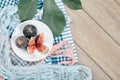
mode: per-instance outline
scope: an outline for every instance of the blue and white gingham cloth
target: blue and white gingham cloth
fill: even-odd
[[[66,18],[66,22],[67,24],[64,30],[60,36],[56,37],[54,37],[54,44],[56,44],[64,40],[68,40],[72,45],[74,50],[73,49],[74,53],[74,56],[76,60],[76,64],[78,64],[78,61],[77,54],[74,41],[71,33],[70,26],[70,21],[67,15],[66,16],[66,12],[63,4],[61,0],[55,0],[58,6],[63,12]],[[1,7],[0,12],[0,23],[3,22],[4,22],[4,18],[2,17],[1,19],[1,12],[2,14],[1,10],[5,8],[7,6],[17,6],[19,0],[0,0],[0,9]],[[12,55],[11,58],[13,65],[18,65],[27,66],[35,64],[36,64],[40,61],[34,62],[30,62],[22,60],[22,59],[15,55]],[[45,59],[44,63],[47,64],[59,64],[57,63],[63,61],[67,61],[70,59],[66,57],[62,57],[52,56],[50,57],[49,57],[46,59]],[[18,23],[13,23],[16,25],[12,25],[3,26],[7,28],[10,34],[11,35],[14,30],[16,26],[14,26],[17,25],[19,22],[19,20],[15,22],[17,22]],[[42,3],[43,5],[42,0],[38,0],[38,10],[39,10],[43,11],[41,10],[42,8]]]
[[[6,6],[12,5],[13,6],[17,6],[19,0],[0,0],[0,8],[4,8]],[[42,8],[42,4],[43,4],[42,0],[38,0],[38,9],[41,9]]]

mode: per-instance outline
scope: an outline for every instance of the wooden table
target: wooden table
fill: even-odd
[[[93,75],[93,80],[120,80],[120,0],[81,0],[82,2],[83,9],[76,11],[70,9],[66,7],[68,15],[69,15],[72,21],[71,27],[73,36],[76,44],[79,59],[79,63],[87,66],[92,69]]]

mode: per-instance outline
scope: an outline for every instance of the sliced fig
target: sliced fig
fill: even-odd
[[[48,47],[44,45],[40,45],[42,46],[37,47],[37,50],[40,52],[44,53],[48,51]]]
[[[35,49],[35,46],[27,46],[27,52],[31,54],[33,54]]]
[[[31,37],[28,44],[30,46],[35,46],[35,41],[34,37]]]
[[[36,46],[39,46],[43,44],[43,41],[44,35],[45,34],[41,33],[36,37]]]

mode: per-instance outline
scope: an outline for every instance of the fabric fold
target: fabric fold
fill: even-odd
[[[58,6],[64,14],[66,18],[66,22],[67,24],[63,32],[60,36],[56,37],[55,35],[54,40],[54,44],[58,44],[60,42],[64,40],[68,40],[70,43],[72,45],[74,54],[72,55],[75,57],[76,65],[70,66],[52,65],[49,64],[57,64],[61,61],[66,61],[70,59],[63,57],[51,56],[45,59],[44,64],[40,64],[38,60],[38,62],[28,62],[21,59],[13,53],[11,52],[10,48],[9,36],[11,36],[13,31],[20,22],[18,14],[18,10],[17,5],[19,0],[1,0],[0,3],[0,30],[1,30],[6,33],[3,35],[5,38],[3,41],[3,45],[0,45],[1,46],[0,55],[0,77],[1,75],[4,79],[11,80],[92,80],[92,73],[89,68],[86,67],[82,65],[78,65],[78,61],[77,54],[74,41],[73,40],[72,35],[70,29],[70,20],[66,14],[66,12],[64,6],[62,2],[62,0],[55,0]],[[40,20],[41,20],[43,14],[42,1],[43,0],[38,0],[38,9],[37,13],[33,19]],[[15,56],[11,56],[12,53]],[[31,65],[33,66],[30,66]]]

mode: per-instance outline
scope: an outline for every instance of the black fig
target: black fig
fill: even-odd
[[[29,42],[29,39],[24,36],[21,36],[17,38],[16,41],[16,45],[20,48],[26,49],[27,46]]]
[[[37,30],[35,26],[33,25],[26,25],[24,29],[23,30],[23,35],[24,33],[25,37],[30,38],[36,36],[37,32]]]

